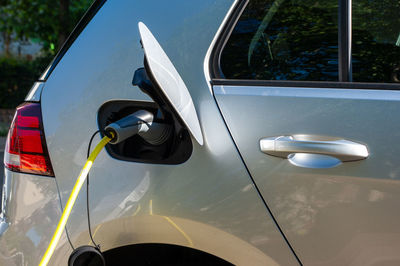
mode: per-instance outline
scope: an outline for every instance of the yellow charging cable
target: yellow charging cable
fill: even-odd
[[[59,221],[56,229],[53,235],[50,243],[39,265],[40,266],[46,266],[48,263],[59,241],[68,219],[77,197],[80,191],[82,186],[86,179],[87,175],[93,164],[93,163],[100,152],[108,142],[113,139],[105,136],[97,145],[87,160],[79,175],[71,193],[68,200],[61,217]],[[110,137],[114,137],[112,133]]]

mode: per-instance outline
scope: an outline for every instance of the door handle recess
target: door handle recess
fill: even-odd
[[[300,153],[303,154],[313,154],[324,155],[334,157],[343,162],[354,161],[365,159],[369,156],[369,153],[366,145],[342,139],[324,137],[312,135],[294,135],[290,136],[267,137],[260,140],[260,147],[262,152],[276,157],[287,158],[292,154]]]

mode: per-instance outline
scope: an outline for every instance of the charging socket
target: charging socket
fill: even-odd
[[[174,118],[175,116],[165,111],[161,113],[158,105],[151,102],[121,100],[107,102],[101,106],[98,112],[98,122],[99,128],[105,128],[110,124],[141,110],[144,110],[153,114],[155,124],[167,125],[171,132],[168,137],[161,142],[150,141],[146,135],[144,139],[140,134],[136,134],[115,145],[107,145],[106,150],[113,158],[126,161],[157,164],[179,164],[184,162],[189,159],[193,149],[191,139],[188,131]]]

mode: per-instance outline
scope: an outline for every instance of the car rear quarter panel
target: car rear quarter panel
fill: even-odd
[[[18,173],[5,170],[4,191],[4,206],[2,214],[7,223],[7,227],[0,237],[0,265],[18,266],[21,265],[38,265],[49,243],[61,214],[60,202],[56,183],[54,178]],[[52,264],[61,265],[66,265],[69,254],[73,251],[67,241],[65,233],[63,233],[56,252],[59,255],[51,261]]]
[[[178,1],[108,1],[73,44],[50,76],[42,93],[42,111],[47,144],[64,206],[78,174],[86,159],[86,152],[90,136],[98,129],[96,121],[97,112],[101,105],[108,101],[117,99],[150,101],[148,97],[131,84],[133,74],[136,69],[143,66],[143,52],[141,48],[137,25],[140,20],[147,25],[163,47],[185,82],[193,99],[201,124],[205,142],[202,147],[193,141],[193,154],[185,163],[178,165],[155,165],[121,161],[111,158],[105,151],[101,152],[92,169],[90,177],[90,209],[94,239],[105,250],[124,245],[139,243],[168,243],[196,248],[215,255],[235,264],[251,265],[296,265],[297,261],[271,218],[241,160],[217,107],[204,74],[204,57],[222,21],[234,2],[226,0]],[[83,186],[67,225],[74,246],[90,244],[86,214],[86,188]]]

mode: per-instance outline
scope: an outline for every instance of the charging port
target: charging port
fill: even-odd
[[[100,129],[105,128],[110,124],[119,120],[140,110],[144,110],[153,114],[155,123],[168,125],[171,129],[171,133],[168,138],[160,144],[147,141],[141,136],[137,134],[115,145],[107,145],[106,149],[110,156],[120,160],[145,163],[162,164],[179,164],[188,160],[192,152],[192,142],[188,131],[175,119],[173,115],[165,112],[161,113],[157,104],[150,102],[120,100],[107,102],[101,106],[98,112],[98,124]]]

